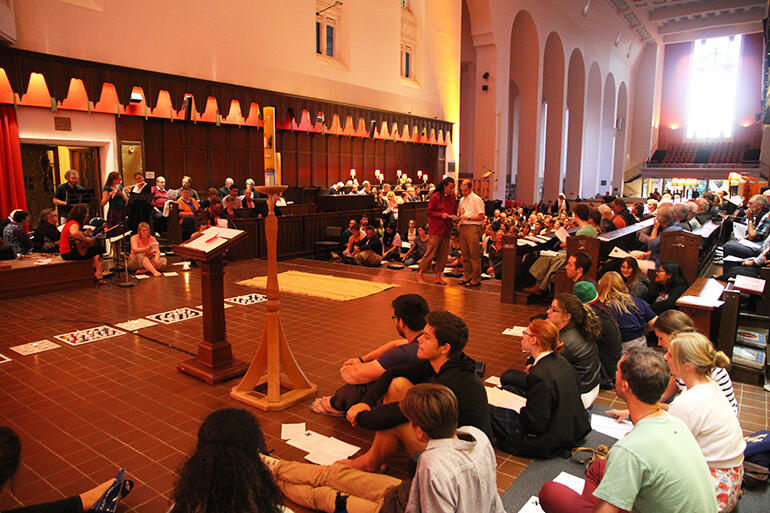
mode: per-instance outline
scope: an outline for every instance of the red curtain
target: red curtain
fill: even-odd
[[[26,200],[23,176],[19,135],[17,120],[14,106],[0,103],[0,216],[5,217],[14,209],[26,209]]]

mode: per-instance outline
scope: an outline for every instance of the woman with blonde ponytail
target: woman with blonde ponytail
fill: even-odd
[[[621,336],[623,353],[634,347],[646,347],[646,331],[650,331],[657,317],[650,305],[640,298],[631,295],[621,275],[612,271],[604,274],[598,283],[597,290],[600,302],[611,310],[617,322]]]
[[[568,361],[561,355],[564,345],[561,341],[558,328],[550,322],[538,319],[531,322],[524,332],[521,343],[522,351],[530,355],[535,361],[523,371],[512,369],[502,374],[501,383],[504,388],[525,397],[528,403],[518,411],[490,406],[490,413],[494,433],[500,448],[514,455],[533,458],[551,458],[574,446],[590,432],[591,428],[580,397],[578,376]]]
[[[714,483],[719,511],[730,511],[735,508],[740,492],[743,473],[743,454],[745,447],[742,430],[729,402],[719,387],[711,378],[714,368],[726,368],[730,363],[729,358],[721,351],[716,351],[708,338],[697,332],[678,333],[672,338],[666,359],[673,374],[685,382],[686,388],[669,406],[669,413],[681,419],[692,432],[708,464]]]

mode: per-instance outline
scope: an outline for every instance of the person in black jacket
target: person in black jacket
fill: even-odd
[[[622,339],[618,324],[611,309],[599,301],[597,290],[593,284],[586,282],[579,282],[574,285],[573,294],[585,305],[589,305],[599,320],[601,333],[597,339],[597,346],[601,369],[600,388],[609,389],[614,388],[614,377],[622,351]]]
[[[524,372],[512,369],[505,372],[500,379],[503,387],[526,398],[528,403],[518,412],[492,406],[492,421],[499,448],[514,455],[533,458],[551,458],[574,446],[592,430],[580,397],[578,376],[572,366],[560,353],[564,345],[559,339],[559,329],[549,321],[536,319],[525,329],[521,344],[522,350],[534,357],[534,363],[528,366]]]
[[[352,406],[346,413],[348,421],[354,426],[377,431],[371,447],[364,455],[342,462],[358,470],[378,471],[387,458],[402,446],[413,455],[425,450],[425,444],[417,439],[399,405],[409,389],[418,383],[434,383],[443,385],[452,390],[458,400],[459,414],[458,426],[474,426],[481,430],[492,440],[492,431],[486,392],[480,379],[475,373],[475,362],[463,352],[468,340],[468,327],[462,319],[448,311],[433,311],[426,315],[424,333],[420,338],[417,356],[422,361],[388,370],[370,386],[361,402]]]
[[[57,215],[55,209],[44,209],[40,215],[40,222],[34,231],[33,244],[33,249],[35,252],[58,253],[61,235],[57,227],[58,223]]]
[[[589,305],[583,305],[578,298],[571,294],[560,294],[552,302],[547,312],[547,320],[553,323],[560,331],[560,339],[564,344],[564,348],[561,354],[574,368],[579,378],[581,396],[585,408],[589,407],[598,395],[601,372],[600,360],[596,341],[602,333],[598,318]]]

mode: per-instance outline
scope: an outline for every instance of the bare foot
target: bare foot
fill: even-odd
[[[155,277],[159,277],[162,276],[162,273],[158,272],[157,272],[153,273],[154,278]]]
[[[448,283],[448,282],[440,278],[437,279],[433,282],[440,285],[447,285]]]
[[[144,269],[140,269],[136,271],[135,270],[135,274],[146,274],[147,272],[148,271]]]
[[[417,281],[421,283],[428,283],[425,279],[422,271],[418,271],[417,277]]]
[[[114,480],[111,479],[102,483],[94,488],[80,494],[80,498],[83,506],[83,510],[87,511],[96,503],[112,484]]]
[[[316,399],[311,406],[311,410],[317,413],[328,415],[337,416],[344,416],[345,412],[336,409],[332,406],[330,401],[331,397],[329,396],[325,396]]]

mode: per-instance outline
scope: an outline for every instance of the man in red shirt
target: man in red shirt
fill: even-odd
[[[418,274],[418,281],[426,283],[423,274],[430,266],[434,258],[436,259],[435,274],[435,284],[446,285],[446,281],[442,279],[442,273],[447,260],[450,248],[450,235],[457,210],[458,203],[454,193],[455,189],[455,179],[448,177],[439,183],[437,188],[429,200],[427,212],[428,218],[428,229],[429,237],[428,248],[420,263]]]

